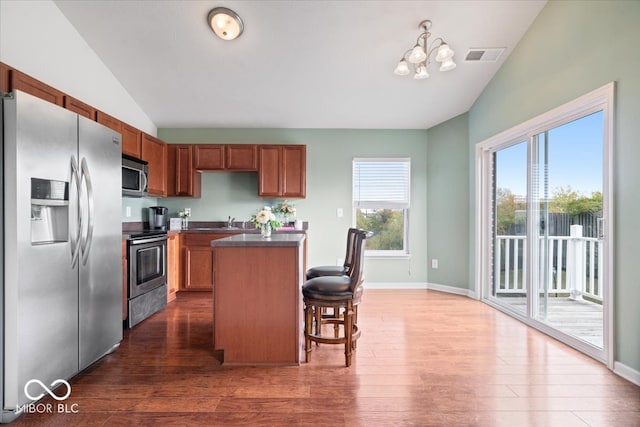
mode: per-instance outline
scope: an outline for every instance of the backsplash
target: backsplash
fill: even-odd
[[[122,199],[122,222],[135,222],[148,221],[147,208],[151,206],[158,206],[158,200],[162,201],[163,200],[151,197],[138,198],[124,197]],[[130,216],[127,216],[127,209],[130,209]]]
[[[249,221],[252,215],[265,206],[273,206],[281,203],[283,199],[265,199],[258,197],[258,181],[256,172],[236,172],[232,173],[202,173],[202,198],[175,197],[163,198],[133,198],[123,197],[122,202],[122,222],[136,222],[148,220],[147,208],[151,206],[163,206],[169,209],[169,218],[178,217],[178,212],[187,208],[191,209],[190,221],[217,221],[226,222],[229,217],[235,218],[235,222]],[[304,219],[304,200],[293,199],[288,201],[297,208],[297,218]],[[127,217],[127,206],[131,211],[131,216]]]

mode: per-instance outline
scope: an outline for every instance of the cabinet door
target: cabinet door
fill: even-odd
[[[225,146],[225,153],[226,157],[225,170],[244,171],[257,171],[258,166],[257,157],[257,145],[251,144],[233,144]]]
[[[50,86],[45,84],[34,78],[26,74],[14,69],[10,69],[9,74],[10,84],[11,90],[20,90],[60,106],[64,106],[64,93]]]
[[[259,148],[259,166],[258,170],[259,188],[259,196],[274,197],[281,196],[282,190],[282,185],[280,161],[282,150],[282,146],[274,145],[261,145]]]
[[[64,108],[95,121],[96,117],[97,110],[91,106],[79,100],[68,95],[64,95]]]
[[[200,144],[195,144],[194,146],[195,154],[194,165],[197,170],[204,171],[222,170],[225,166],[224,161],[224,145]]]
[[[97,116],[96,121],[101,124],[117,132],[122,133],[122,122],[114,117],[111,116],[101,111],[97,111]]]
[[[167,197],[167,176],[166,172],[167,164],[167,148],[166,144],[156,138],[145,133],[142,133],[142,160],[148,161],[148,194],[163,197]]]
[[[302,198],[306,197],[306,145],[284,145],[282,149],[282,197],[291,197]]]
[[[184,290],[211,290],[213,281],[212,272],[212,252],[209,247],[199,246],[190,246],[185,248],[185,271]]]
[[[167,304],[176,298],[176,294],[179,288],[180,274],[180,234],[175,233],[171,233],[168,235],[167,250],[167,286],[168,290],[167,297]]]
[[[138,158],[141,158],[141,131],[125,123],[122,123],[121,133],[122,135],[122,153]]]
[[[175,145],[175,183],[176,188],[175,195],[177,196],[200,197],[201,187],[200,174],[194,169],[193,162],[193,145]]]

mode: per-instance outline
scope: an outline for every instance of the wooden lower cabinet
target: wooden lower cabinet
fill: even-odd
[[[172,302],[175,298],[180,286],[181,269],[180,244],[181,235],[178,233],[168,233],[167,250],[167,303]]]
[[[182,285],[180,291],[212,291],[213,281],[213,258],[212,249],[210,246],[210,241],[230,236],[233,234],[219,233],[186,233],[183,237],[182,245],[184,272]]]

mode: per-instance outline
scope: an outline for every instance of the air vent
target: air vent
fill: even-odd
[[[466,61],[475,62],[495,62],[499,59],[501,55],[505,50],[505,48],[470,48],[465,58]]]

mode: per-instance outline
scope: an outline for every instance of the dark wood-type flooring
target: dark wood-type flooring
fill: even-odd
[[[605,366],[482,303],[469,298],[424,290],[366,290],[360,310],[359,324],[363,332],[351,368],[344,368],[343,346],[317,346],[308,365],[282,367],[221,367],[212,354],[212,306],[209,294],[182,293],[168,308],[127,332],[119,349],[71,380],[72,394],[64,403],[78,413],[25,414],[10,426],[231,426],[235,425],[396,426],[608,426],[625,427],[640,426],[640,388],[611,373]],[[57,403],[47,397],[42,403]]]

